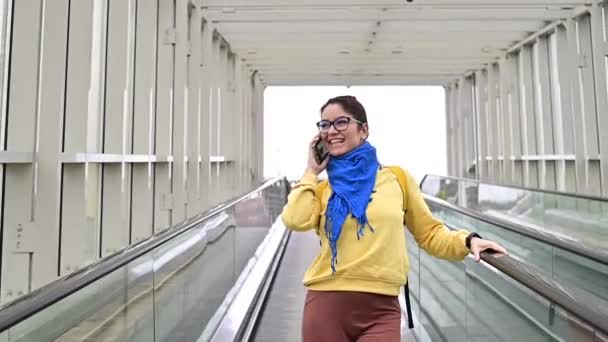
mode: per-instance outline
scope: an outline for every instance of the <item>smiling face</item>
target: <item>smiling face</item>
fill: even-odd
[[[335,157],[341,156],[351,151],[361,145],[368,136],[368,128],[366,123],[362,123],[356,119],[353,115],[345,111],[341,104],[333,103],[325,107],[321,114],[322,123],[326,128],[329,123],[329,129],[325,132],[321,131],[321,136],[330,154]]]

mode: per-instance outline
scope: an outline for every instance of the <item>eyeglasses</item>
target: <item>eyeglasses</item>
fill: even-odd
[[[321,133],[328,133],[332,125],[338,131],[343,131],[347,129],[351,121],[352,121],[358,124],[363,124],[363,123],[353,118],[344,116],[346,117],[340,117],[333,121],[325,120],[318,121],[316,125]]]

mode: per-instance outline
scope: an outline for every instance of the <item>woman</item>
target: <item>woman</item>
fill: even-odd
[[[496,243],[465,231],[450,231],[431,215],[414,180],[408,174],[405,195],[396,176],[389,168],[383,168],[377,160],[375,148],[367,142],[369,131],[365,110],[354,96],[341,96],[329,100],[321,109],[321,120],[317,124],[320,132],[310,144],[307,169],[300,181],[293,189],[282,214],[285,225],[295,231],[315,230],[321,239],[321,251],[305,274],[304,283],[308,290],[305,303],[302,330],[303,342],[378,341],[400,341],[400,324],[401,312],[398,300],[399,288],[405,284],[409,266],[406,249],[403,223],[405,223],[421,248],[434,256],[449,260],[463,260],[470,251],[478,262],[481,251],[489,249],[504,253],[505,249]],[[320,164],[316,161],[313,146],[321,138],[331,155]],[[327,168],[329,182],[327,189],[319,193],[317,176]]]

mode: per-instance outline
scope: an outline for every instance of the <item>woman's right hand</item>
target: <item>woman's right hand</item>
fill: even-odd
[[[307,167],[307,171],[312,172],[316,175],[318,175],[323,172],[326,168],[330,159],[329,155],[321,164],[318,164],[315,155],[315,149],[314,147],[318,140],[321,139],[320,135],[316,135],[309,145],[309,149]]]

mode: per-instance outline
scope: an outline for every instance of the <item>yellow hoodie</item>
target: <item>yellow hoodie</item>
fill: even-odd
[[[311,290],[324,291],[348,291],[365,292],[398,296],[401,286],[405,284],[409,266],[403,224],[407,226],[420,247],[433,256],[454,261],[462,261],[470,251],[464,243],[469,231],[450,231],[441,222],[434,218],[424,200],[417,184],[406,170],[406,204],[403,204],[403,193],[396,177],[390,169],[385,167],[378,171],[374,193],[367,209],[367,216],[374,233],[367,226],[361,239],[357,239],[357,221],[349,215],[343,226],[342,232],[337,243],[338,250],[336,272],[332,275],[331,262],[331,250],[324,230],[325,222],[325,209],[315,195],[318,178],[312,173],[305,174],[289,195],[288,201],[282,212],[282,219],[287,228],[297,231],[315,230],[321,240],[321,250],[304,276],[304,285]],[[327,203],[331,193],[329,185],[322,195],[323,203]]]

